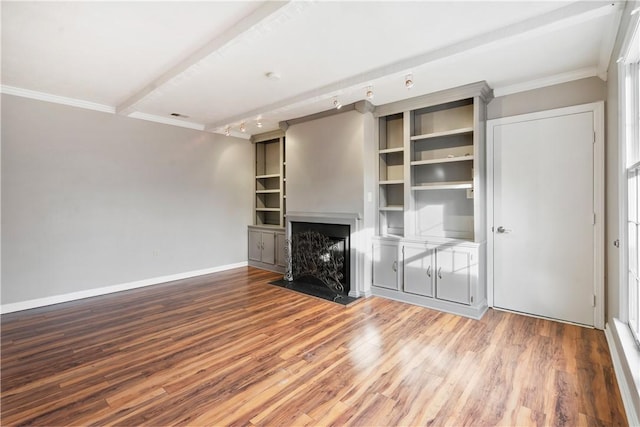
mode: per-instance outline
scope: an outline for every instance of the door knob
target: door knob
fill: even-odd
[[[506,229],[502,226],[500,226],[496,229],[497,233],[508,233],[512,231],[510,229]]]

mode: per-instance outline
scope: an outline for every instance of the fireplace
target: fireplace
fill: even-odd
[[[356,213],[324,213],[288,211],[286,217],[286,227],[288,250],[286,273],[283,281],[289,288],[347,305],[363,294],[359,280],[361,267],[358,256],[360,223],[360,215]],[[304,256],[293,252],[302,249],[308,251]],[[300,288],[313,288],[312,293]],[[325,294],[319,296],[315,291]]]
[[[296,281],[305,282],[315,286],[325,286],[338,295],[347,295],[350,290],[350,236],[351,232],[350,225],[291,221],[290,258],[291,278]]]

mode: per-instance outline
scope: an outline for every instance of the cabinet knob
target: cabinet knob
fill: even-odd
[[[431,278],[431,265],[429,265],[427,269],[427,272],[426,273],[429,278]]]
[[[437,273],[439,279],[442,279],[441,270],[442,267],[439,267]]]
[[[397,272],[398,268],[398,262],[396,261],[394,261],[392,265],[392,268],[394,272]]]

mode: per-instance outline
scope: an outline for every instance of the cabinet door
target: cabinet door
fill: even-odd
[[[286,245],[286,238],[284,233],[276,233],[276,249],[275,253],[276,257],[276,264],[279,266],[286,267],[286,253],[285,249]]]
[[[436,254],[436,298],[466,304],[470,304],[470,298],[472,275],[473,249],[452,247],[450,248],[438,248]]]
[[[269,264],[275,264],[275,232],[262,232],[262,257],[261,262]]]
[[[250,229],[248,233],[248,256],[249,260],[256,261],[261,261],[262,247],[262,232],[253,230]]]
[[[399,289],[398,282],[398,245],[394,242],[375,242],[373,248],[373,285],[379,287],[387,288],[396,290]]]
[[[434,266],[435,250],[427,245],[419,244],[414,245],[408,244],[403,245],[403,265],[404,279],[403,284],[405,292],[431,297],[433,296],[433,279],[435,275]]]

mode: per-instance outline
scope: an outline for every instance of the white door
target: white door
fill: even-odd
[[[593,326],[594,320],[594,112],[588,111],[512,122],[493,126],[493,221],[489,220],[493,227],[493,290],[495,307]]]

